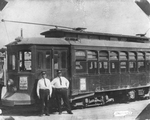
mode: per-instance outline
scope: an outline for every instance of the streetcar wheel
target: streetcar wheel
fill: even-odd
[[[128,93],[129,100],[135,100],[136,97],[135,92],[134,90],[130,91]]]
[[[88,107],[89,99],[87,98],[83,100],[83,106],[84,108]]]

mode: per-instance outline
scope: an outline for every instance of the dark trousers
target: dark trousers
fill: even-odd
[[[44,114],[44,113],[49,114],[49,100],[50,96],[49,95],[50,93],[49,89],[40,89],[39,93],[40,93],[41,107],[41,113]]]
[[[71,112],[71,109],[69,100],[67,92],[67,89],[63,88],[59,88],[61,89],[56,89],[56,97],[58,104],[58,108],[59,112],[62,112],[61,99],[63,99],[64,105],[66,109],[67,112]]]

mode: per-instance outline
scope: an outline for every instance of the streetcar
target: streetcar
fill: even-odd
[[[82,28],[70,29],[58,28],[54,28],[47,31],[41,33],[42,37],[36,37],[28,38],[18,37],[12,42],[6,45],[7,49],[7,67],[8,72],[7,83],[7,92],[2,99],[2,105],[10,106],[25,105],[29,105],[37,103],[38,98],[36,94],[36,85],[38,80],[40,76],[41,71],[46,71],[47,77],[51,80],[56,77],[56,71],[61,68],[63,75],[70,81],[70,86],[68,92],[71,104],[75,106],[78,104],[82,104],[85,106],[89,105],[92,103],[106,104],[109,100],[117,101],[122,98],[128,98],[128,100],[134,100],[143,98],[147,95],[149,98],[150,78],[150,47],[149,38],[142,36],[136,36],[117,34],[103,33],[86,31],[86,30]]]

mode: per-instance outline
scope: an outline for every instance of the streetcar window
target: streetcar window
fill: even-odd
[[[70,38],[68,37],[73,38],[77,38],[77,34],[73,34],[70,33],[66,34],[66,38],[67,37]]]
[[[99,37],[94,35],[90,35],[89,38],[90,39],[98,39]]]
[[[136,72],[136,61],[130,61],[129,64],[130,72]]]
[[[98,73],[98,68],[97,61],[88,61],[88,73],[94,73],[92,74],[97,73]]]
[[[111,61],[110,64],[110,69],[111,73],[118,73],[119,71],[119,66],[118,61]]]
[[[121,41],[127,41],[127,38],[121,38]]]
[[[98,39],[103,40],[109,40],[110,39],[109,36],[100,36],[100,38]]]
[[[86,65],[86,61],[76,61],[75,63],[76,69],[76,73],[86,73],[86,68],[87,70]]]
[[[113,41],[117,41],[120,40],[116,37],[110,37],[110,40]]]
[[[24,51],[20,51],[19,54],[19,63],[20,71],[26,71],[27,69],[27,71],[30,70],[31,70],[31,51],[27,50],[22,50]]]
[[[88,65],[88,73],[92,73],[93,74],[98,73],[98,67],[97,63],[98,57],[97,59],[98,56],[97,51],[87,51]]]
[[[87,51],[87,56],[88,60],[97,60],[97,52],[95,51]]]
[[[118,60],[118,53],[113,51],[111,52],[110,53],[110,60]]]
[[[57,70],[59,66],[58,65],[58,64],[59,60],[58,62],[59,55],[58,51],[54,51],[54,69]]]
[[[127,62],[127,58],[128,60],[127,53],[125,52],[120,52],[119,56],[120,54],[119,58],[120,56],[120,62],[121,60],[120,65],[120,71],[123,72],[127,72],[128,68],[127,65],[128,67]]]
[[[136,53],[133,52],[129,52],[129,60],[136,60]]]
[[[121,72],[127,72],[127,62],[125,61],[121,61],[120,64],[120,68]]]
[[[120,60],[127,60],[127,53],[125,52],[120,52]]]
[[[144,60],[144,53],[140,52],[139,51],[137,55],[138,59],[139,60]]]
[[[4,70],[3,69],[3,65],[0,65],[0,71]]]
[[[38,69],[42,69],[43,67],[43,65],[44,61],[43,63],[44,54],[42,52],[38,52],[37,57],[37,59]]]
[[[149,71],[150,71],[150,61],[146,61],[146,70]]]
[[[147,52],[146,55],[146,60],[150,60],[150,52]]]
[[[77,50],[75,53],[76,60],[75,65],[76,73],[86,73],[87,67],[86,62],[87,64],[86,59],[86,55],[85,51],[81,50]]]
[[[145,58],[144,53],[140,52],[137,53],[138,63],[137,61],[138,67],[138,71],[145,71],[145,61],[144,63]]]
[[[128,38],[127,41],[131,42],[135,42],[137,40],[133,38]]]
[[[108,52],[106,51],[100,51],[99,53],[99,57],[100,61],[103,60],[108,60]]]
[[[10,54],[12,55],[9,55],[9,67],[8,65],[9,69],[10,70],[15,70],[16,68],[16,56],[14,54]]]
[[[61,54],[61,59],[62,63],[61,61],[62,65],[61,63],[61,68],[67,68],[67,61],[66,63],[67,57],[67,52],[66,51],[62,51]]]
[[[150,71],[150,52],[146,52],[146,70],[149,71]]]
[[[140,61],[139,63],[138,61],[138,70],[141,71],[145,71],[145,62],[144,61]]]
[[[78,38],[84,38],[88,39],[88,36],[86,35],[78,35]]]
[[[102,61],[104,62],[99,62],[99,67],[100,73],[104,74],[109,72],[109,69],[108,62]]]
[[[49,69],[51,68],[51,54],[48,50],[46,53],[46,68]]]
[[[108,60],[109,56],[108,58],[108,52],[106,51],[100,51],[99,54],[99,58],[100,62],[99,63],[99,67],[100,73],[104,74],[109,72]]]
[[[119,71],[119,67],[118,54],[118,53],[113,51],[111,52],[110,53],[110,69],[111,73],[118,73]]]
[[[86,56],[85,51],[78,50],[75,52],[76,60],[85,60],[86,58]]]
[[[133,60],[129,62],[129,66],[130,72],[136,72],[137,71],[136,62],[136,53],[134,52],[129,52],[129,60]]]

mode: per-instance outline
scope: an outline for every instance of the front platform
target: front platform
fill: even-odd
[[[7,106],[24,105],[30,105],[34,103],[29,94],[25,93],[11,93],[7,92],[1,100],[2,104],[2,105]]]

